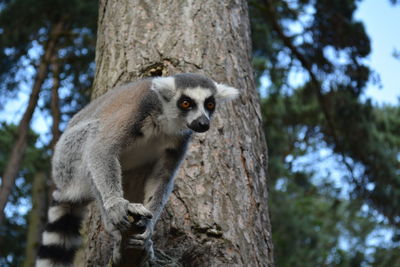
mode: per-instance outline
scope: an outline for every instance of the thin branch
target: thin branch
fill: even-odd
[[[312,69],[312,64],[308,60],[297,48],[292,42],[292,40],[287,36],[285,34],[279,22],[271,0],[264,0],[265,5],[267,13],[268,13],[266,17],[263,17],[269,22],[270,22],[273,29],[277,34],[280,39],[283,43],[291,52],[297,59],[301,64],[303,68],[307,71],[310,77],[312,86],[317,97],[318,102],[328,126],[335,143],[339,149],[343,162],[350,173],[353,181],[357,184],[359,184],[355,178],[353,168],[346,160],[346,156],[343,150],[341,142],[339,140],[338,135],[336,131],[334,121],[330,114],[328,109],[325,103],[325,98],[321,90],[321,83],[315,74]]]
[[[61,63],[58,59],[57,53],[55,53],[52,59],[52,67],[53,79],[53,83],[51,91],[51,104],[50,102],[51,109],[51,114],[53,122],[52,123],[52,138],[50,146],[53,151],[54,147],[58,140],[61,135],[61,132],[59,128],[60,123],[61,119],[61,115],[59,101],[59,92],[58,92],[60,85],[60,77]]]
[[[37,70],[37,74],[34,82],[28,104],[26,108],[17,130],[17,137],[2,177],[2,183],[0,189],[0,224],[2,224],[4,217],[4,209],[7,203],[9,195],[10,195],[19,171],[20,169],[27,145],[27,138],[30,124],[33,114],[38,102],[40,92],[43,84],[48,74],[48,68],[60,35],[59,34],[64,27],[65,21],[62,19],[53,26],[51,32],[50,32],[48,41],[45,47],[45,52],[41,59]]]

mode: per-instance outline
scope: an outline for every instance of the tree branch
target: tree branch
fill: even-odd
[[[53,120],[52,127],[52,138],[50,146],[53,151],[54,147],[58,140],[61,135],[61,130],[60,132],[59,126],[61,119],[61,115],[59,103],[59,95],[58,91],[60,86],[60,77],[61,63],[58,58],[57,53],[55,53],[52,59],[53,84],[52,86],[51,93],[51,115]]]
[[[279,22],[271,0],[264,0],[265,5],[267,13],[267,17],[263,17],[267,20],[267,23],[270,22],[273,29],[277,34],[279,38],[301,64],[303,68],[307,71],[310,77],[312,86],[317,97],[318,102],[328,126],[328,128],[336,145],[339,149],[342,160],[348,170],[349,171],[353,181],[358,185],[358,181],[355,179],[354,174],[353,167],[347,162],[345,153],[344,153],[342,144],[339,140],[338,135],[335,128],[334,120],[331,115],[326,105],[325,98],[321,90],[321,83],[315,74],[312,69],[312,64],[308,60],[297,48],[292,42],[292,40],[287,36],[285,34]]]
[[[29,100],[26,108],[17,130],[17,137],[2,177],[2,183],[0,189],[0,223],[1,225],[4,218],[4,209],[8,200],[9,195],[10,195],[19,171],[27,145],[27,137],[31,120],[35,109],[37,105],[42,85],[48,74],[48,69],[50,62],[50,60],[55,52],[55,48],[61,32],[64,27],[65,19],[62,19],[53,26],[46,45],[44,54],[41,58],[41,60],[37,70],[37,74],[34,82]]]

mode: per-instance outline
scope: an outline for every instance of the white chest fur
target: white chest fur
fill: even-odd
[[[142,129],[142,136],[137,137],[129,144],[122,150],[119,157],[122,170],[124,171],[132,169],[148,163],[153,162],[160,158],[166,149],[175,147],[177,142],[177,138],[172,135],[168,135],[157,130],[158,129],[149,123],[145,123],[144,127]]]
[[[167,148],[163,142],[154,138],[152,138],[145,141],[145,142],[141,141],[129,145],[123,149],[120,155],[120,163],[123,170],[129,170],[147,163],[154,161],[161,156],[161,155],[165,150]]]

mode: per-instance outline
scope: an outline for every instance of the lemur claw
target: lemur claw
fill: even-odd
[[[128,206],[128,212],[133,215],[137,215],[145,217],[150,219],[154,216],[153,215],[147,208],[145,208],[143,204],[137,203],[129,203]]]

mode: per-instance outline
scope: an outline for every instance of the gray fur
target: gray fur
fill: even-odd
[[[146,230],[141,234],[131,236],[129,243],[132,247],[146,247],[151,256],[153,250],[151,238],[154,226],[172,190],[175,174],[186,152],[192,131],[189,127],[193,121],[201,116],[210,119],[212,112],[205,112],[204,101],[219,92],[217,84],[203,76],[195,74],[180,74],[172,77],[143,80],[116,88],[97,99],[72,118],[67,128],[57,144],[52,163],[52,175],[57,188],[53,194],[54,199],[59,203],[54,210],[62,215],[64,210],[71,210],[71,203],[81,203],[83,208],[88,201],[95,200],[101,212],[105,229],[113,235],[115,244],[113,253],[114,261],[118,261],[121,231],[131,226],[128,215],[138,219],[133,223],[142,223]],[[190,96],[198,108],[184,112],[177,107],[177,102],[184,93]],[[135,192],[133,199],[127,200],[123,195],[122,178],[129,187],[129,192]],[[46,238],[53,242],[58,236],[47,234]],[[51,214],[56,223],[61,218]],[[72,246],[64,241],[62,245],[66,248]],[[64,240],[76,240],[72,237]],[[39,262],[51,262],[47,259]]]
[[[183,74],[179,74],[175,75],[175,80],[176,88],[180,89],[193,88],[200,87],[210,89],[215,95],[216,89],[215,83],[211,80],[203,76],[198,74],[186,73],[181,73]]]

